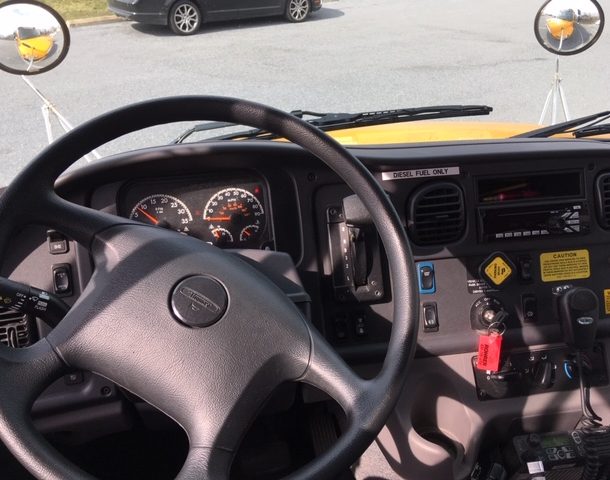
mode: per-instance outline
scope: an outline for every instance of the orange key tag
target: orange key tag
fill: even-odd
[[[478,351],[477,363],[476,365],[477,369],[486,371],[495,372],[499,371],[501,353],[502,339],[502,335],[493,331],[487,334],[479,336]]]

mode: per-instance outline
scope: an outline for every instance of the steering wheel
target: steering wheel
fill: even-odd
[[[188,434],[189,452],[177,479],[228,479],[231,462],[248,425],[275,388],[282,383],[292,381],[309,383],[333,397],[346,413],[348,427],[333,447],[291,476],[297,479],[330,478],[353,463],[377,436],[398,400],[415,347],[418,321],[418,300],[413,262],[405,232],[390,201],[368,170],[342,146],[314,127],[289,114],[259,104],[231,98],[198,96],[165,98],[131,105],[98,117],[81,125],[48,147],[16,176],[0,199],[0,251],[5,252],[11,233],[28,223],[54,227],[89,249],[96,267],[87,287],[62,322],[47,336],[28,348],[11,349],[0,344],[0,438],[15,456],[35,477],[47,479],[79,479],[91,477],[59,454],[36,430],[30,418],[31,405],[44,388],[70,368],[92,371],[129,390],[175,420]],[[377,377],[365,381],[355,374],[277,286],[243,260],[198,240],[70,203],[54,193],[54,182],[65,169],[93,149],[124,134],[155,125],[204,119],[241,124],[267,130],[291,140],[322,160],[342,178],[368,208],[387,252],[393,295],[393,325],[386,358]]]

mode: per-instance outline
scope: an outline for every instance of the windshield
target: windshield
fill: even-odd
[[[555,74],[556,56],[539,45],[532,25],[542,2],[503,0],[370,0],[340,0],[319,2],[315,0],[236,0],[221,2],[234,13],[203,12],[197,3],[181,0],[167,11],[166,2],[149,0],[144,11],[134,10],[134,2],[115,0],[56,0],[48,2],[70,21],[71,49],[61,66],[28,80],[49,100],[69,125],[77,125],[101,113],[127,104],[156,97],[195,94],[233,96],[261,102],[287,111],[356,112],[439,105],[488,105],[494,108],[490,116],[443,120],[455,122],[500,122],[527,124],[521,131],[529,130],[537,124]],[[42,100],[21,77],[0,72],[2,134],[0,138],[1,169],[0,184],[7,184],[26,163],[45,147],[51,134],[56,139],[64,130],[53,111],[46,118]],[[610,102],[607,86],[610,42],[605,34],[599,43],[578,55],[561,57],[560,72],[570,116],[575,117],[609,108]],[[100,156],[137,148],[169,143],[194,124],[160,126],[118,140],[97,150]],[[397,137],[409,142],[409,132]],[[484,129],[474,134],[487,139]],[[549,23],[549,29],[568,27]],[[225,134],[224,129],[207,135]]]

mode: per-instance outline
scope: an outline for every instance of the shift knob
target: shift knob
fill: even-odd
[[[589,289],[580,287],[576,287],[567,291],[560,299],[559,310],[561,325],[565,341],[567,345],[577,350],[588,350],[592,348],[594,344],[599,316],[599,312],[598,299],[595,293]]]

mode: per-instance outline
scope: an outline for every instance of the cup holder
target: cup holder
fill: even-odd
[[[424,382],[419,382],[413,400],[411,411],[411,423],[416,433],[426,441],[439,447],[454,461],[460,461],[464,455],[464,448],[461,439],[468,439],[471,428],[467,413],[462,404],[461,399],[456,390],[446,378],[440,375],[429,375]]]
[[[462,458],[464,453],[464,448],[460,443],[452,439],[444,433],[434,427],[426,428],[425,427],[415,431],[423,438],[423,439],[442,448],[442,449],[446,451],[453,460],[458,460]]]

